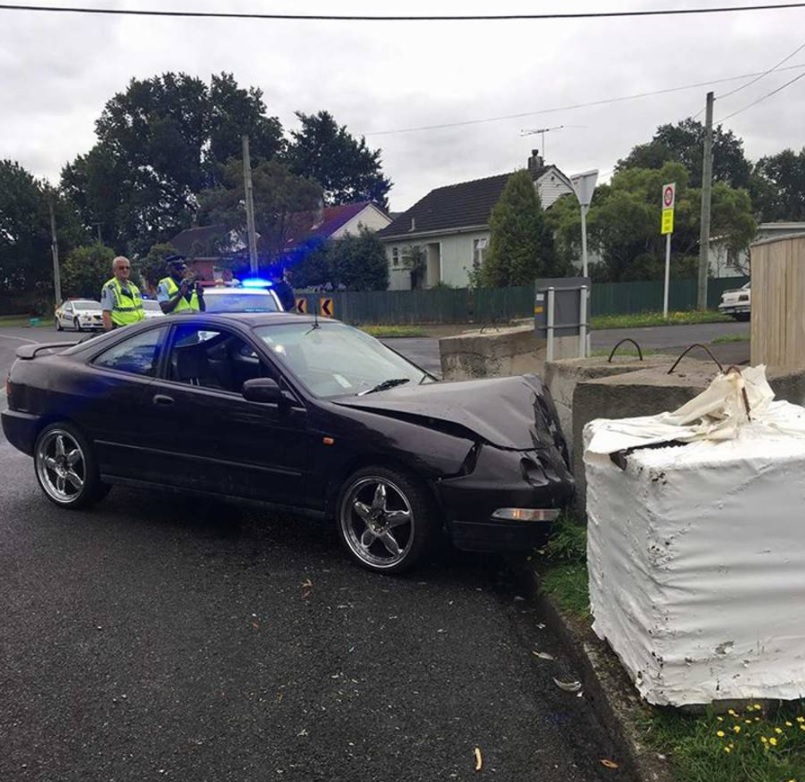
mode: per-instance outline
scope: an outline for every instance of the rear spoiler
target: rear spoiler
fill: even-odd
[[[28,344],[24,345],[16,349],[16,357],[20,359],[27,360],[34,359],[39,352],[45,350],[55,351],[64,349],[79,344],[79,341],[71,342],[46,343]]]

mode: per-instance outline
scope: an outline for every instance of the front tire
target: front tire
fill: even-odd
[[[349,555],[362,566],[375,572],[390,573],[402,573],[414,566],[433,541],[436,527],[436,515],[433,501],[420,481],[400,470],[381,467],[369,467],[356,472],[347,479],[341,491],[337,506],[337,520],[339,536]]]
[[[34,456],[35,473],[40,486],[48,499],[59,507],[73,509],[87,507],[105,496],[109,487],[101,483],[96,459],[92,447],[77,428],[67,422],[48,425],[40,434],[35,445]]]

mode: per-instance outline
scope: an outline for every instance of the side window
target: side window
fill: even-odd
[[[69,314],[70,313],[71,313],[73,308],[71,303],[68,303],[64,305],[64,312]]]
[[[154,377],[167,331],[167,327],[163,327],[139,333],[134,336],[119,343],[97,356],[92,363],[97,366],[143,376]]]
[[[262,362],[249,343],[237,335],[221,329],[188,324],[178,326],[175,332],[168,360],[168,379],[175,382],[239,394],[245,380],[261,377],[272,377],[274,373]]]

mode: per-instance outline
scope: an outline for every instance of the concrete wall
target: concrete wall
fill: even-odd
[[[675,358],[659,354],[646,357],[641,361],[637,356],[616,355],[610,363],[607,356],[584,359],[576,358],[546,362],[542,377],[555,402],[563,432],[568,442],[568,446],[572,456],[575,449],[573,438],[573,407],[576,388],[579,384],[601,378],[652,368],[663,367],[670,368]]]
[[[439,344],[442,373],[444,380],[456,381],[485,377],[497,377],[534,373],[544,378],[546,355],[546,342],[537,338],[533,325],[506,328],[491,328],[440,339]],[[579,343],[578,336],[555,339],[554,350],[555,358],[578,355]]]

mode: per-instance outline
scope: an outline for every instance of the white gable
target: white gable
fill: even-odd
[[[543,209],[546,210],[562,196],[566,194],[573,194],[574,192],[571,182],[562,172],[554,166],[550,166],[536,181],[536,185]]]
[[[334,232],[330,238],[335,239],[342,238],[348,235],[357,235],[362,227],[371,231],[377,231],[387,226],[392,222],[390,217],[372,204],[367,204],[367,206],[338,229]]]

